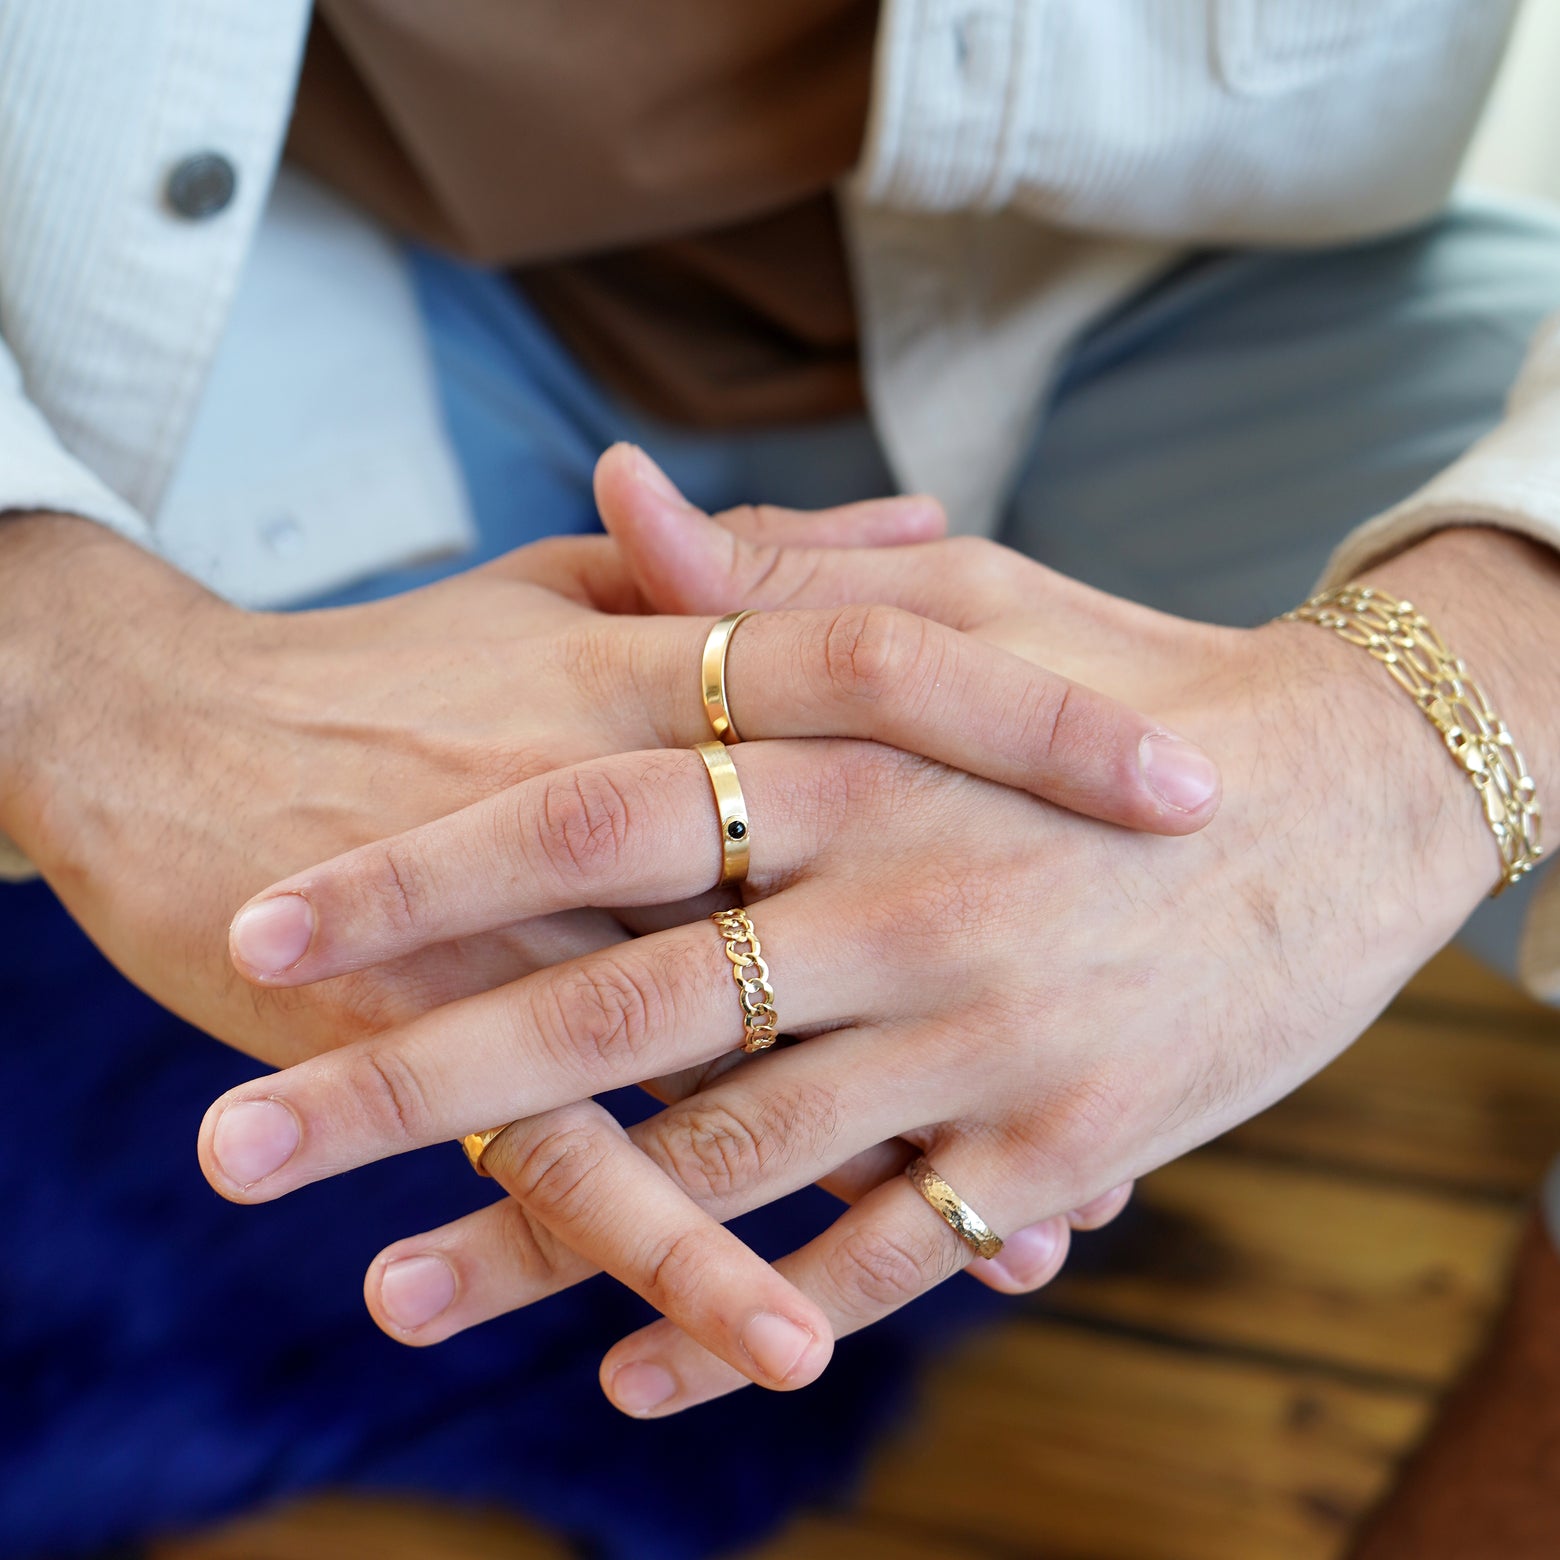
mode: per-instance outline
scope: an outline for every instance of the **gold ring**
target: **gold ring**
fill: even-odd
[[[750,856],[750,833],[747,812],[737,772],[724,745],[719,742],[705,742],[694,746],[708,771],[719,815],[722,852],[721,885],[740,883],[747,878]]]
[[[473,1169],[481,1176],[487,1177],[491,1174],[483,1167],[483,1156],[490,1145],[514,1123],[511,1122],[499,1127],[467,1135],[459,1141]]]
[[[716,738],[723,742],[734,744],[740,741],[727,701],[725,681],[726,658],[730,642],[739,624],[757,609],[748,609],[729,614],[716,622],[709,632],[704,646],[701,669],[702,695],[707,715]]]
[[[774,992],[755,927],[745,910],[738,908],[716,912],[711,916],[726,941],[726,951],[738,989],[743,1017],[742,1050],[750,1053],[769,1049],[778,1038],[778,1021],[774,1004]]]
[[[1003,1241],[953,1190],[924,1157],[919,1157],[906,1167],[906,1175],[923,1197],[977,1256],[988,1259],[994,1257],[1002,1250]]]

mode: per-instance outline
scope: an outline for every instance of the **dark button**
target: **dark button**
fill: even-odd
[[[169,175],[166,191],[168,202],[175,212],[194,221],[218,214],[229,205],[236,191],[237,175],[232,163],[223,155],[213,152],[201,152],[186,157],[175,166]]]

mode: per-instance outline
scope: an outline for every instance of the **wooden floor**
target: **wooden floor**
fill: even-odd
[[[1444,954],[1340,1062],[1271,1112],[1147,1180],[1121,1229],[1102,1234],[1088,1271],[1069,1274],[932,1374],[918,1419],[882,1455],[853,1509],[813,1513],[746,1560],[1334,1560],[1426,1422],[1438,1393],[1474,1349],[1490,1317],[1527,1198],[1560,1142],[1560,1017],[1538,1008],[1461,956]],[[559,1560],[567,1550],[503,1517],[327,1500],[156,1550],[159,1560]]]

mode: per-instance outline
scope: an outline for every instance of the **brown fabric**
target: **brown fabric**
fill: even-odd
[[[598,374],[654,412],[701,426],[748,425],[843,414],[861,405],[855,321],[844,251],[829,186],[855,162],[865,128],[877,0],[440,0],[318,0],[289,143],[290,157],[404,233],[466,257],[507,266],[557,330]]]
[[[1428,1436],[1404,1466],[1394,1487],[1363,1526],[1348,1554],[1351,1560],[1553,1560],[1560,1552],[1560,1261],[1541,1215],[1532,1215],[1518,1251],[1507,1303],[1481,1355],[1444,1400]]]

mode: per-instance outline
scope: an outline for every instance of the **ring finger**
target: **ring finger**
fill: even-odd
[[[927,1202],[905,1176],[899,1174],[869,1192],[817,1238],[774,1264],[800,1290],[816,1299],[836,1339],[872,1324],[976,1261],[972,1249]],[[600,1373],[604,1391],[625,1411],[639,1416],[671,1414],[732,1391],[746,1380],[665,1318],[624,1339],[606,1354]],[[1023,1261],[1026,1271],[1020,1290],[1034,1289],[1059,1270],[1068,1252],[1069,1230],[1065,1213],[1036,1219],[1037,1190],[1014,1185],[992,1161],[986,1143],[951,1135],[934,1140],[926,1156],[953,1187],[997,1230],[1021,1228],[1028,1251],[1003,1250],[996,1263]],[[636,1387],[649,1380],[661,1390],[653,1404]]]

